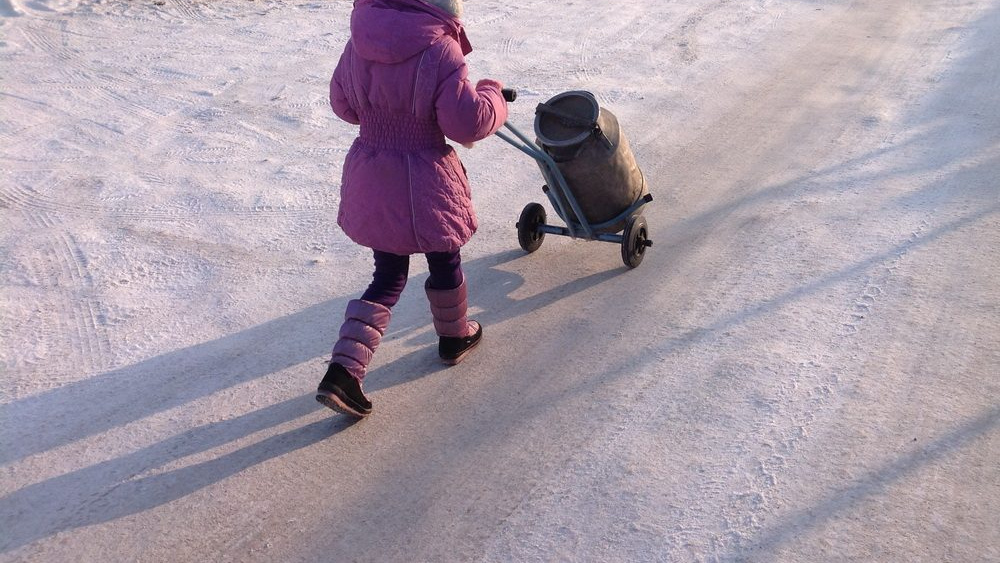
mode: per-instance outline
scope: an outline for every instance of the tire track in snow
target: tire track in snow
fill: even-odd
[[[86,362],[94,372],[112,365],[111,341],[107,330],[107,314],[99,300],[95,295],[96,287],[89,260],[85,252],[74,236],[68,232],[60,234],[62,253],[66,268],[74,282],[73,287],[84,294],[80,299],[74,299],[70,318],[74,319],[79,340],[77,346]]]
[[[699,58],[698,39],[697,30],[699,25],[709,16],[715,11],[721,8],[728,3],[728,0],[720,0],[722,1],[698,10],[686,19],[679,29],[679,38],[675,45],[680,49],[680,58],[682,63],[689,65],[697,62]]]
[[[114,116],[123,113],[136,119],[130,124],[130,129],[138,129],[146,126],[165,116],[165,114],[145,106],[143,103],[135,101],[128,95],[107,86],[96,86],[85,89],[93,96],[92,102],[98,104],[103,101],[110,108],[114,108]],[[121,134],[125,131],[117,131]]]
[[[31,213],[40,213],[49,216],[56,215],[77,216],[93,216],[105,210],[99,206],[86,203],[77,203],[69,204],[43,195],[33,188],[11,184],[0,186],[0,200],[12,208],[21,210]]]
[[[524,62],[526,59],[522,52],[527,40],[523,38],[516,38],[508,36],[501,40],[499,49],[512,75],[519,76],[525,75],[530,66]]]
[[[467,23],[470,28],[479,28],[492,27],[504,22],[511,20],[521,9],[518,5],[507,2],[490,2],[482,7],[476,7],[476,18],[467,19]]]
[[[60,343],[66,347],[60,354],[73,355],[83,370],[95,371],[107,367],[111,352],[111,345],[101,304],[95,294],[97,289],[86,253],[73,235],[61,227],[62,211],[70,205],[46,205],[44,197],[33,188],[9,184],[0,189],[0,200],[21,213],[44,234],[49,251],[41,254],[44,264],[34,268],[30,259],[26,268],[37,281],[58,291],[61,311],[51,311],[44,316],[48,322],[44,326],[56,327],[53,333],[45,338],[45,342]],[[58,191],[59,181],[50,175],[41,182],[50,190]],[[100,211],[96,209],[80,210],[81,214],[96,216]]]
[[[26,275],[44,288],[52,288],[54,297],[46,302],[54,307],[39,311],[41,318],[35,327],[54,354],[70,358],[70,364],[78,367],[73,374],[49,373],[46,378],[52,382],[78,378],[83,372],[94,373],[111,365],[112,347],[104,310],[96,294],[97,289],[86,253],[73,235],[64,230],[45,213],[28,212],[30,222],[46,226],[45,246],[49,251],[25,257],[24,267]]]
[[[166,211],[159,207],[155,208],[138,209],[130,207],[109,207],[86,202],[65,203],[45,196],[31,189],[8,184],[0,187],[0,201],[9,207],[36,214],[40,225],[55,225],[54,217],[91,217],[99,215],[111,218],[121,218],[151,220],[174,221],[185,218],[193,211],[197,216],[208,217],[227,217],[234,216],[268,218],[309,218],[329,213],[333,207],[329,206],[309,206],[299,207],[264,205],[213,209],[204,207],[197,201],[181,204],[175,204]],[[144,177],[155,183],[162,183],[166,181],[154,173],[144,173]]]
[[[655,30],[664,34],[663,41],[676,34],[682,38],[677,45],[682,48],[682,60],[687,63],[694,63],[698,58],[695,45],[697,39],[696,32],[697,26],[705,19],[726,7],[730,0],[718,0],[701,8],[687,18],[679,28],[679,33],[664,32],[660,19],[670,16],[659,13],[668,11],[662,6],[647,6],[630,10],[630,16],[624,19],[615,28],[600,36],[590,37],[584,33],[575,46],[579,57],[581,79],[589,82],[595,75],[600,74],[599,66],[607,60],[619,60],[623,53],[631,51],[639,44],[649,43],[648,33]],[[591,49],[591,45],[596,45],[601,48]]]
[[[193,23],[205,20],[210,16],[196,2],[189,0],[156,0],[156,4],[166,13],[179,16],[187,23]]]
[[[45,31],[34,28],[22,28],[21,33],[27,41],[29,45],[35,49],[60,62],[67,62],[79,59],[78,52],[74,50],[67,48],[62,42],[55,39]]]
[[[652,29],[659,27],[659,23],[655,16],[644,11],[637,13],[633,9],[630,16],[624,19],[614,28],[600,35],[593,34],[589,31],[580,34],[574,42],[573,50],[575,55],[577,80],[586,84],[594,82],[597,76],[603,75],[604,61],[612,58],[616,58],[622,53],[632,50],[636,44],[641,42],[647,33]]]

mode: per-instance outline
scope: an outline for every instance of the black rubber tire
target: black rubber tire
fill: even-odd
[[[529,253],[536,251],[541,245],[546,234],[538,229],[545,224],[546,218],[546,212],[543,206],[538,203],[529,203],[522,211],[517,224],[518,242],[522,249]]]
[[[628,219],[623,235],[623,239],[621,243],[621,253],[624,264],[630,269],[635,268],[640,265],[644,257],[646,248],[649,246],[648,229],[647,223],[642,215],[634,215]]]

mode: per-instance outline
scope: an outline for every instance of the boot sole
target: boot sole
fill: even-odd
[[[445,364],[451,366],[457,365],[459,363],[470,353],[478,347],[482,341],[482,336],[475,344],[465,350],[460,354],[453,358],[449,358],[441,357],[441,361]]]
[[[371,412],[364,412],[352,406],[352,402],[340,396],[336,393],[323,390],[318,390],[315,398],[318,402],[331,409],[339,413],[358,418],[364,418]]]

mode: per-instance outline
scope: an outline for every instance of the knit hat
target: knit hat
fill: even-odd
[[[457,18],[461,18],[463,11],[463,4],[462,0],[422,0],[428,4],[433,5],[453,15]]]

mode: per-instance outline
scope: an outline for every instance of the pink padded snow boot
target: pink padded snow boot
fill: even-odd
[[[483,331],[481,326],[477,321],[467,319],[467,293],[465,281],[459,287],[448,290],[433,289],[425,283],[425,291],[429,301],[435,329],[439,337],[439,356],[446,364],[454,365],[462,361],[466,355],[480,343]]]
[[[338,340],[333,348],[330,368],[318,388],[316,397],[318,401],[335,410],[359,417],[365,416],[371,412],[371,404],[361,388],[361,383],[365,376],[367,368],[390,322],[391,312],[389,308],[377,303],[361,300],[352,300],[348,304],[345,314],[345,320],[341,327]]]

